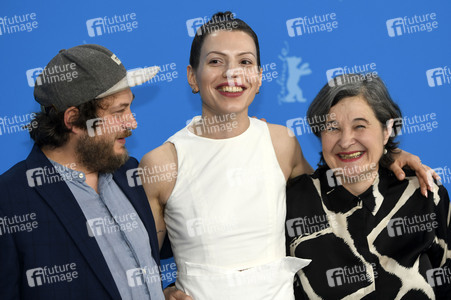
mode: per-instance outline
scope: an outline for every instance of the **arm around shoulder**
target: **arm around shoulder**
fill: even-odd
[[[164,210],[166,203],[170,196],[175,185],[177,173],[177,155],[174,145],[170,143],[166,143],[161,146],[151,151],[144,156],[140,163],[140,168],[143,168],[140,177],[154,216],[160,250],[163,244],[166,233],[166,225],[164,221]]]
[[[278,161],[287,180],[303,174],[309,174],[313,172],[313,170],[303,155],[301,147],[296,137],[292,131],[285,126],[273,124],[268,124],[269,132],[270,130],[271,137]]]

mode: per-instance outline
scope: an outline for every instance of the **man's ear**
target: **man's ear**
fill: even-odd
[[[193,91],[193,93],[195,93],[199,92],[199,87],[197,82],[196,77],[195,71],[191,65],[188,65],[187,68],[187,76],[188,82],[191,87]]]
[[[81,130],[81,129],[73,125],[73,121],[74,123],[76,119],[78,119],[79,114],[79,110],[75,107],[73,106],[68,108],[67,108],[64,114],[64,125],[70,130],[75,133],[76,133]]]

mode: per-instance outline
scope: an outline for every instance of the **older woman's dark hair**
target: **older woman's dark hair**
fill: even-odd
[[[368,103],[383,128],[387,128],[387,122],[391,119],[395,119],[395,121],[402,119],[402,114],[399,107],[392,99],[383,81],[373,74],[345,74],[337,76],[324,86],[310,105],[307,112],[308,121],[315,135],[319,138],[322,131],[325,130],[325,123],[327,115],[332,107],[344,98],[361,95]],[[387,153],[383,155],[379,163],[384,167],[390,166],[393,162],[392,154],[397,152],[397,147],[399,143],[394,141],[397,133],[401,130],[402,122],[395,122],[396,127],[393,127],[393,131],[385,147]],[[325,166],[325,161],[321,152],[321,160],[318,166]]]
[[[37,113],[34,119],[26,126],[32,139],[33,139],[37,146],[41,147],[46,146],[54,148],[62,146],[68,141],[69,137],[70,129],[67,128],[64,122],[64,115],[65,111],[57,111],[53,108],[46,112],[41,112]],[[78,106],[79,114],[77,119],[73,120],[72,125],[87,130],[87,121],[98,117],[97,113],[99,109],[105,109],[106,105],[107,105],[104,99],[95,99]]]
[[[261,68],[260,56],[260,52],[258,38],[257,36],[250,26],[240,19],[234,18],[234,14],[229,11],[224,12],[219,12],[213,15],[210,20],[204,24],[198,29],[194,38],[191,46],[190,59],[189,61],[192,68],[196,70],[199,66],[201,49],[205,39],[209,34],[220,31],[220,30],[227,31],[241,31],[247,33],[253,40],[255,44],[257,53],[257,65]]]

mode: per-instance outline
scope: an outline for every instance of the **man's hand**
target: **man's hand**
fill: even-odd
[[[401,149],[399,153],[393,154],[393,158],[395,159],[394,163],[390,166],[390,170],[394,173],[399,180],[403,180],[405,178],[405,174],[401,167],[406,166],[415,171],[419,181],[421,189],[421,193],[427,198],[427,190],[433,191],[433,179],[440,180],[439,175],[434,172],[431,168],[427,166],[422,164],[420,158],[417,156],[404,151]]]
[[[181,290],[177,290],[177,288],[173,286],[172,287],[168,287],[162,292],[164,292],[165,300],[193,300],[193,298],[187,295],[183,292]]]

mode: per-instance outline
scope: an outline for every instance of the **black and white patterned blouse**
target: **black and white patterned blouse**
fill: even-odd
[[[302,175],[292,180],[287,187],[287,219],[286,223],[287,251],[289,255],[313,260],[308,266],[299,271],[296,286],[296,299],[451,299],[451,252],[449,244],[450,234],[450,199],[443,185],[427,198],[421,195],[418,181],[415,175],[399,182],[389,170],[381,168],[372,186],[359,196],[355,196],[345,189],[329,170],[320,167],[313,175]]]

